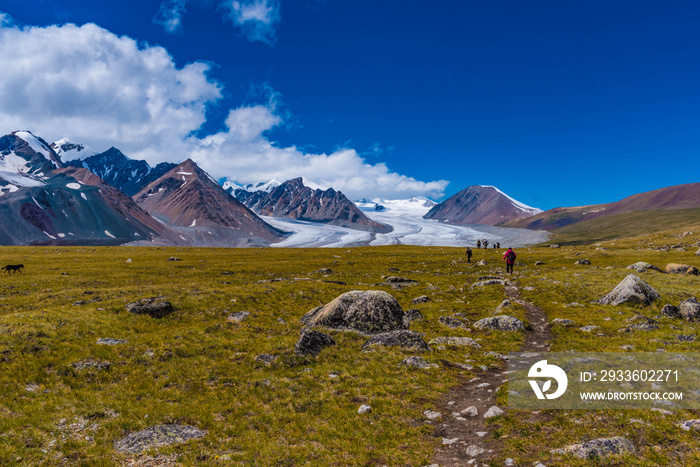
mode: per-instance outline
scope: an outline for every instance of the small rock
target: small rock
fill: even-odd
[[[553,320],[552,320],[551,324],[554,325],[566,326],[570,326],[574,325],[574,321],[570,319],[567,319],[557,318]]]
[[[593,325],[588,325],[581,327],[578,329],[584,332],[591,332],[599,328],[599,326]]]
[[[507,281],[500,279],[491,279],[487,280],[479,281],[473,284],[470,288],[470,290],[476,287],[481,287],[493,285],[505,285]]]
[[[466,409],[462,410],[459,414],[472,417],[474,417],[478,415],[478,410],[476,406],[471,406]]]
[[[116,451],[128,454],[135,454],[156,447],[167,446],[182,443],[192,439],[199,439],[207,433],[191,426],[175,425],[157,425],[129,435],[115,442],[114,447]]]
[[[131,263],[132,261],[132,259],[130,258],[125,261],[127,263]]]
[[[430,345],[441,345],[464,346],[468,346],[476,348],[481,348],[481,346],[478,342],[471,338],[467,337],[440,336],[432,339],[429,342]]]
[[[430,410],[425,410],[423,413],[424,416],[430,420],[434,420],[438,419],[442,417],[442,413]]]
[[[638,273],[642,273],[648,270],[652,270],[660,272],[664,272],[661,269],[646,262],[638,262],[628,266],[627,267],[626,269],[631,269],[637,271]]]
[[[418,368],[421,369],[437,368],[440,367],[436,364],[432,364],[427,362],[422,358],[418,356],[410,356],[403,360],[399,365]]]
[[[412,304],[420,304],[429,302],[432,300],[426,295],[422,295],[424,296],[420,296],[413,299],[411,301]]]
[[[687,431],[696,430],[700,430],[700,419],[694,419],[692,420],[688,420],[681,423],[680,422],[680,426],[683,430]]]
[[[547,264],[542,261],[537,261],[533,264],[540,266],[538,265],[544,265]]]
[[[698,275],[700,274],[700,270],[693,266],[682,264],[672,263],[667,264],[665,269],[666,273],[673,274]]]
[[[94,368],[98,370],[107,370],[111,367],[111,363],[106,361],[100,361],[90,358],[84,360],[72,363],[72,366],[77,370],[89,369]]]
[[[586,259],[579,259],[573,264],[578,265],[589,265],[591,264],[590,260]]]
[[[474,323],[473,327],[486,330],[486,329],[497,330],[506,332],[523,331],[525,328],[522,322],[516,318],[506,315],[500,315],[500,316],[484,318]]]
[[[375,335],[372,337],[362,345],[361,350],[370,350],[374,346],[378,345],[383,346],[397,346],[399,347],[413,349],[417,351],[429,351],[431,350],[429,346],[422,338],[422,334],[407,330],[397,330]]]
[[[105,345],[116,345],[123,344],[127,343],[127,340],[123,340],[110,338],[99,338],[96,343],[98,344]]]
[[[154,318],[161,318],[173,312],[174,308],[170,302],[165,301],[163,297],[152,297],[150,298],[146,298],[127,304],[126,309],[129,313],[136,314],[146,314]]]
[[[678,308],[680,316],[686,320],[691,321],[695,321],[700,319],[700,303],[695,297],[691,297],[681,302]]]
[[[482,259],[483,260],[481,260],[476,264],[479,266],[486,266],[488,264],[487,261]]]
[[[502,415],[505,413],[500,407],[496,406],[493,406],[488,409],[488,411],[484,414],[484,418],[490,418]]]
[[[322,268],[315,271],[317,273],[325,275],[330,275],[334,272],[330,269],[328,268]]]
[[[678,307],[676,307],[670,304],[666,304],[661,310],[660,313],[663,315],[673,318],[681,318],[680,313]]]
[[[409,323],[415,321],[421,320],[424,318],[420,310],[416,309],[410,309],[405,312],[403,320],[404,324],[404,325],[408,326]]]
[[[228,316],[227,320],[231,322],[233,322],[240,323],[244,321],[250,316],[250,312],[244,310],[244,311],[237,312],[232,314]]]
[[[328,335],[324,333],[306,328],[301,331],[300,337],[295,346],[295,352],[297,355],[304,356],[308,355],[315,356],[319,354],[323,348],[336,345],[335,341]]]
[[[270,364],[277,358],[275,355],[269,354],[260,354],[255,357],[255,361],[261,362],[269,365]]]
[[[357,413],[361,415],[366,413],[371,412],[371,406],[366,404],[363,404],[358,408]]]
[[[170,257],[165,261],[181,261],[181,259],[177,257]]]
[[[287,323],[287,321],[282,318],[278,318],[277,321],[278,324],[282,325],[286,325]]]
[[[442,316],[438,318],[438,322],[443,325],[453,329],[466,327],[466,324],[462,320],[453,316]]]
[[[471,457],[475,457],[485,452],[485,449],[475,445],[470,445],[466,450],[466,452],[467,456]]]
[[[459,438],[451,438],[453,439],[442,438],[442,444],[445,445],[451,445],[459,441]]]
[[[506,466],[510,467],[515,465],[515,463],[514,459],[510,458],[506,458],[504,463],[505,463]]]
[[[637,451],[627,438],[619,437],[613,438],[604,438],[596,439],[582,443],[564,447],[566,448],[552,450],[551,453],[556,454],[572,454],[576,457],[583,459],[587,459],[600,457],[604,457],[611,454],[634,453]]]

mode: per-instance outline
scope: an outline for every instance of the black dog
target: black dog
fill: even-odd
[[[6,265],[6,266],[1,269],[3,269],[9,274],[11,270],[13,274],[18,271],[22,273],[21,269],[25,267],[22,263],[18,265]]]

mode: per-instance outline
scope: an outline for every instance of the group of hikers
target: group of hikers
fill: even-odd
[[[512,274],[515,261],[517,256],[513,250],[509,247],[503,256],[503,261],[507,262],[506,263],[506,272]],[[476,246],[478,250],[483,245],[486,250],[488,245],[488,240],[477,240]],[[466,250],[467,262],[471,264],[471,258],[473,253],[472,249],[468,246]],[[500,248],[500,242],[495,242],[493,245],[494,249]]]

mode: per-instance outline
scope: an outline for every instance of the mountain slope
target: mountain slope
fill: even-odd
[[[145,161],[130,159],[115,147],[111,147],[107,151],[80,159],[75,159],[64,162],[66,166],[83,167],[89,170],[111,185],[117,188],[126,194],[132,196],[139,192],[147,185],[173,168],[176,164],[164,162],[153,168]]]
[[[659,211],[680,210],[700,208],[700,182],[682,185],[672,186],[633,195],[616,202],[597,205],[562,208],[557,208],[542,212],[529,218],[510,222],[506,225],[513,227],[552,231],[581,222],[599,218],[629,213],[637,211]]]
[[[245,246],[266,245],[284,239],[285,233],[270,226],[237,200],[231,196],[207,174],[198,167],[192,160],[188,159],[145,187],[133,197],[134,201],[153,216],[175,229],[181,237],[195,245],[218,246]]]
[[[247,206],[261,215],[325,223],[365,231],[380,233],[386,233],[391,231],[391,227],[371,220],[342,193],[331,188],[326,190],[314,189],[304,186],[304,180],[300,177],[285,182],[268,192],[262,191],[249,192],[237,191],[237,197]]]
[[[515,219],[526,218],[541,212],[541,210],[527,206],[506,195],[495,187],[477,185],[468,187],[432,208],[424,217],[428,219],[438,220],[455,224],[474,224],[499,225]]]

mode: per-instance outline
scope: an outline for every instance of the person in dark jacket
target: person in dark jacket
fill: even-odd
[[[481,247],[481,241],[479,240],[478,239],[476,243],[477,249],[480,249]]]
[[[515,263],[515,260],[517,256],[512,249],[513,248],[508,248],[503,257],[503,260],[506,260],[507,272],[511,274],[513,273],[513,267]]]
[[[472,262],[471,261],[472,253],[472,251],[470,247],[467,247],[466,251],[465,255],[466,253],[468,263]]]

